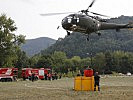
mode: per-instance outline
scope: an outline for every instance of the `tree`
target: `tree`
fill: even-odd
[[[103,68],[106,66],[105,59],[105,55],[103,53],[99,53],[95,55],[94,60],[94,67],[93,65],[94,70],[99,72],[104,73],[105,69]]]
[[[52,66],[53,60],[51,56],[52,55],[44,55],[40,57],[37,63],[37,66],[35,67],[42,68],[43,67],[44,68],[48,68]]]
[[[24,51],[19,50],[15,53],[17,53],[17,61],[14,62],[14,64],[17,68],[21,69],[22,68],[28,67],[29,63],[29,59]]]
[[[109,73],[107,74],[113,73],[111,71],[113,63],[112,58],[111,52],[106,52],[105,55],[105,63],[106,61],[105,69],[105,73]]]
[[[75,56],[71,58],[73,65],[73,66],[72,70],[75,71],[76,71],[76,68],[79,68],[80,70],[81,62],[81,58],[79,56]]]
[[[41,56],[37,55],[34,56],[30,58],[29,59],[29,63],[28,67],[30,67],[34,68],[35,67],[36,68],[38,62],[41,58]]]
[[[18,36],[13,33],[13,32],[17,30],[17,28],[14,21],[10,18],[6,18],[8,17],[4,14],[3,13],[0,17],[0,66],[10,67],[13,66],[13,62],[17,61],[18,55],[16,53],[19,49],[20,47],[19,46],[23,43],[25,42],[25,36],[21,35]]]
[[[67,73],[71,68],[72,70],[73,64],[73,63],[71,59],[66,59],[64,63],[64,66],[61,68],[60,68],[63,73]]]
[[[67,58],[65,53],[60,51],[57,52],[56,50],[53,55],[52,53],[53,62],[52,66],[54,67],[52,68],[56,70],[54,71],[62,70],[62,67],[64,67],[65,61]]]

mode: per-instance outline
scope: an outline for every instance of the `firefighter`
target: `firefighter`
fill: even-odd
[[[100,84],[99,86],[100,79],[100,75],[99,77],[98,72],[96,72],[94,76],[94,82],[95,80],[94,87],[94,91],[96,91],[96,86],[98,86],[98,91],[100,91]]]
[[[45,80],[47,80],[48,75],[47,74],[43,75],[45,76]]]
[[[59,79],[63,78],[62,77],[62,74],[59,74]]]
[[[89,65],[86,69],[88,70],[92,70]]]
[[[55,78],[57,81],[58,77],[56,71],[55,74]]]
[[[48,80],[51,81],[52,74],[50,73],[48,73]]]
[[[35,79],[35,73],[32,73],[31,80],[32,78],[32,83]]]
[[[81,73],[79,69],[77,76],[81,76]]]
[[[15,76],[13,76],[13,80],[16,81],[17,81],[17,77]]]

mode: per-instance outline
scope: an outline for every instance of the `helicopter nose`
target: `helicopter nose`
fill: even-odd
[[[69,20],[65,17],[62,21],[62,27],[66,30],[70,30],[70,29],[72,26],[72,24],[67,21]]]

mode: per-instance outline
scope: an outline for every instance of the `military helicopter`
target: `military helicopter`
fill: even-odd
[[[110,17],[105,15],[104,15],[89,11],[89,8],[92,7],[95,1],[96,0],[93,0],[89,6],[86,10],[82,10],[77,13],[74,13],[67,16],[63,19],[61,23],[63,28],[67,31],[67,35],[71,35],[69,34],[73,32],[78,32],[87,34],[88,35],[87,40],[89,40],[89,36],[91,33],[95,33],[99,35],[100,37],[101,33],[98,31],[102,30],[105,30],[114,29],[118,32],[121,30],[119,29],[129,28],[133,28],[133,23],[123,24],[110,23],[106,22],[106,20],[99,17],[99,16],[108,17]],[[63,14],[67,14],[65,13],[50,13],[48,14],[40,14],[41,16],[54,15]],[[87,13],[91,13],[95,15],[97,16],[92,16]],[[67,12],[70,13],[72,12]]]

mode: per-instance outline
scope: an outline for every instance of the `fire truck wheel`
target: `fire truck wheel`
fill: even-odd
[[[5,78],[4,80],[2,77],[1,82],[5,82]]]
[[[6,82],[12,82],[12,79],[10,78],[6,80],[8,81]]]
[[[6,82],[10,82],[10,79],[6,79]]]

